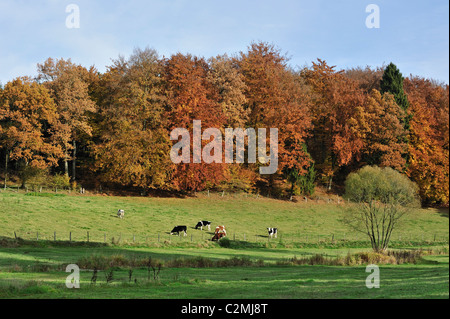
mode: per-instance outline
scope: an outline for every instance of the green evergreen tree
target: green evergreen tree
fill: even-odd
[[[394,63],[390,63],[384,71],[381,81],[380,86],[382,94],[388,92],[394,95],[395,100],[399,106],[403,108],[405,111],[408,109],[409,105],[406,94],[403,89],[403,82],[404,78]]]
[[[302,145],[304,151],[309,155],[310,161],[309,166],[305,174],[300,174],[298,170],[294,168],[285,169],[284,172],[287,179],[290,184],[291,182],[291,187],[290,192],[292,197],[295,193],[295,186],[298,190],[298,194],[310,196],[314,193],[315,189],[315,185],[316,173],[314,162],[307,151],[306,143]]]
[[[380,84],[381,93],[383,94],[387,92],[392,94],[394,96],[396,103],[406,112],[405,118],[400,119],[403,124],[405,129],[409,131],[411,116],[407,112],[409,107],[409,103],[406,95],[403,88],[403,83],[404,79],[400,71],[395,64],[391,63],[385,68]]]

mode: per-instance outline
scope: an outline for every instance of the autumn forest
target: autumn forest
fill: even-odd
[[[0,86],[0,165],[5,187],[14,183],[31,189],[52,183],[61,187],[124,190],[143,193],[188,193],[205,190],[247,191],[278,197],[297,195],[311,196],[317,186],[338,194],[348,174],[366,165],[390,167],[406,175],[417,184],[423,205],[449,205],[449,85],[413,75],[404,76],[394,63],[376,67],[359,67],[341,70],[320,59],[303,68],[292,68],[286,55],[274,45],[262,42],[251,43],[245,52],[206,58],[180,53],[163,58],[153,49],[135,49],[130,57],[118,56],[102,74],[96,68],[77,65],[70,60],[50,58],[37,65],[37,76],[17,78]],[[259,175],[258,163],[197,163],[175,164],[170,160],[170,150],[175,141],[170,140],[170,130],[181,127],[192,131],[193,120],[201,120],[203,128],[278,128],[278,169],[275,175]]]

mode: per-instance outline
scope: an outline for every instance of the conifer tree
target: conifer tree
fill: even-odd
[[[381,92],[382,94],[389,93],[393,95],[397,105],[401,107],[405,112],[405,118],[400,119],[403,124],[405,129],[409,130],[411,115],[408,114],[409,103],[406,95],[403,88],[403,83],[404,79],[400,71],[395,64],[391,62],[384,71],[383,76],[380,83]]]

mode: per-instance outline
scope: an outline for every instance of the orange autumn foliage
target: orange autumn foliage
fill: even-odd
[[[184,128],[189,130],[192,137],[193,120],[200,120],[203,128],[223,128],[227,119],[220,104],[218,91],[208,79],[210,68],[204,59],[179,53],[164,61],[164,79],[166,83],[168,127],[170,131],[176,128]],[[220,163],[193,163],[191,151],[191,159],[190,163],[173,164],[170,183],[172,188],[176,190],[186,190],[195,191],[217,186],[227,178],[226,164]],[[202,147],[209,142],[202,140]],[[191,139],[191,150],[193,143],[193,139]]]
[[[22,161],[25,165],[42,169],[57,165],[59,159],[63,157],[62,147],[53,138],[55,134],[54,127],[58,119],[58,115],[55,103],[50,96],[50,92],[43,86],[33,81],[27,77],[21,77],[7,83],[4,88],[0,93],[0,147],[6,150],[11,160]]]
[[[407,94],[413,116],[411,122],[409,151],[410,155],[409,164],[407,171],[408,176],[419,185],[420,194],[424,202],[430,204],[444,204],[448,205],[449,199],[449,86],[440,86],[426,79],[415,77],[405,79],[405,90]]]

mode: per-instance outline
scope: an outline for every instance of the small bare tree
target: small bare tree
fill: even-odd
[[[398,225],[401,218],[411,209],[419,206],[418,187],[404,175],[388,167],[384,168],[366,166],[355,173],[351,173],[346,180],[345,187],[346,192],[345,197],[356,204],[356,206],[348,210],[344,218],[344,222],[355,230],[367,234],[371,242],[373,250],[379,252],[385,251],[388,247],[391,236],[394,230]]]

